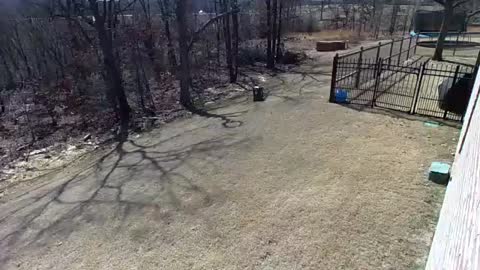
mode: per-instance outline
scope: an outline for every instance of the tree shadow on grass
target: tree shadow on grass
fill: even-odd
[[[227,113],[223,114],[213,113],[203,109],[195,108],[196,109],[192,109],[192,112],[200,116],[208,118],[213,118],[220,119],[222,122],[222,126],[226,128],[237,128],[242,126],[243,125],[243,121],[237,120],[232,120],[231,117],[237,117],[246,112],[246,111]]]
[[[85,226],[95,226],[109,221],[119,225],[114,229],[121,230],[127,219],[146,211],[174,213],[184,212],[191,213],[217,202],[218,196],[207,188],[210,184],[194,177],[202,174],[206,168],[215,168],[217,162],[225,158],[229,148],[236,147],[247,143],[246,139],[240,139],[228,134],[207,137],[199,140],[195,128],[146,145],[131,140],[118,143],[115,148],[108,152],[91,165],[74,173],[71,177],[56,184],[42,187],[0,208],[2,213],[0,221],[0,248],[3,252],[0,256],[0,265],[9,261],[11,255],[26,248],[41,248],[50,244],[57,239],[66,239],[73,233]],[[224,126],[235,122],[224,120]],[[13,209],[6,209],[11,205]]]

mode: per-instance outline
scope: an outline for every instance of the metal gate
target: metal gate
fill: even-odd
[[[379,66],[380,73],[377,79],[377,84],[374,90],[375,95],[373,96],[372,106],[381,107],[411,113],[415,113],[414,106],[415,108],[415,95],[420,76],[422,63],[420,62],[416,62],[407,66],[394,65],[382,63]]]

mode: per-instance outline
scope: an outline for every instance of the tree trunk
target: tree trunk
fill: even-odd
[[[453,6],[450,0],[449,0],[445,2],[444,11],[444,15],[440,32],[437,42],[434,54],[432,59],[435,60],[439,61],[443,60],[443,53],[445,40],[448,33],[448,29],[451,19],[453,16]]]
[[[415,4],[412,8],[411,6],[411,12],[409,12],[410,19],[409,28],[409,33],[414,30],[414,22],[416,11],[418,10],[419,4],[419,0],[415,0]]]
[[[277,12],[278,0],[273,0],[272,5],[272,15],[273,19],[272,20],[273,22],[271,34],[272,35],[271,40],[272,38],[272,60],[275,65],[276,48],[277,28],[277,22],[278,16]]]
[[[320,17],[320,21],[323,21],[324,7],[324,1],[322,0],[321,3]]]
[[[229,71],[229,76],[231,84],[232,83],[236,81],[234,68],[233,65],[232,45],[232,41],[230,29],[230,15],[228,15],[223,18],[223,30],[225,43],[227,67]],[[228,10],[228,0],[223,0],[222,5],[222,12],[227,14]]]
[[[355,8],[354,7],[351,13],[354,15],[351,16],[352,20],[352,31],[355,31],[356,14]],[[349,16],[348,18],[348,14],[344,15],[346,16],[346,20],[348,20]]]
[[[390,35],[393,35],[395,31],[396,26],[396,22],[399,9],[399,4],[398,6],[397,0],[393,0],[393,5],[392,16],[391,18],[389,31]]]
[[[102,44],[102,49],[104,56],[104,65],[106,69],[108,82],[110,89],[114,96],[118,106],[118,115],[120,119],[120,134],[121,138],[126,138],[128,130],[130,108],[125,94],[121,72],[117,63],[116,63],[112,47],[108,45]]]
[[[10,69],[7,63],[6,59],[1,49],[0,52],[0,57],[2,58],[2,62],[6,75],[6,83],[4,87],[7,89],[13,89],[15,84],[13,74]]]
[[[219,21],[218,21],[215,23],[216,27],[216,41],[217,61],[217,65],[221,66],[220,65],[220,57],[221,39],[221,29]],[[215,17],[216,16],[218,16],[218,4],[217,0],[214,0]]]
[[[163,0],[163,2],[159,2],[161,15],[164,22],[164,27],[165,33],[167,40],[167,55],[169,63],[170,69],[173,72],[175,72],[177,64],[176,55],[175,57],[175,52],[172,40],[170,28],[170,17],[168,13],[168,10],[169,4],[168,0]]]
[[[360,40],[362,29],[362,13],[360,12],[358,12],[358,17],[359,15],[357,22],[358,26],[357,27],[357,36]],[[355,23],[354,24],[355,26]]]
[[[380,31],[381,22],[382,16],[383,18],[384,6],[383,1],[380,0],[377,6],[376,6],[374,22],[375,23],[374,28],[374,35],[375,39],[378,39]]]
[[[273,68],[274,66],[274,61],[272,51],[272,31],[271,12],[271,0],[266,0],[266,4],[267,12],[266,10],[267,22],[267,68]]]
[[[180,83],[180,102],[185,108],[189,110],[193,110],[194,108],[190,93],[190,66],[188,38],[187,17],[186,11],[187,5],[187,0],[177,0],[176,10],[177,24],[179,37],[178,37],[180,57],[180,66],[178,76]]]
[[[233,60],[234,72],[234,76],[235,77],[231,78],[231,82],[235,82],[237,81],[238,73],[238,59],[239,55],[238,54],[240,38],[239,37],[239,21],[238,12],[234,12],[232,15],[233,33]],[[237,0],[233,0],[232,4],[232,8],[235,10],[239,8],[238,7]]]
[[[149,57],[151,62],[154,63],[155,63],[155,45],[152,28],[151,23],[149,20],[146,24],[147,37],[144,41],[144,45],[147,50],[147,54]]]
[[[22,81],[24,78],[20,69],[20,67],[14,52],[12,47],[13,45],[12,46],[8,46],[5,51],[4,57],[8,57],[10,62],[12,66],[16,81],[17,80],[18,80]],[[10,49],[7,48],[10,47]]]
[[[277,40],[276,45],[277,43],[276,54],[276,59],[278,62],[283,55],[283,52],[281,46],[281,38],[282,28],[282,24],[283,18],[282,20],[283,6],[283,0],[280,0],[279,13],[278,19],[278,23],[277,36],[276,35]],[[323,5],[323,0],[322,3]]]
[[[26,68],[28,78],[29,77],[31,77],[33,72],[29,62],[28,58],[25,53],[24,47],[23,46],[23,42],[19,35],[18,28],[17,24],[16,23],[14,28],[15,38],[15,42],[12,43],[17,51],[18,54],[23,61]]]
[[[124,89],[123,84],[122,76],[119,64],[116,60],[113,47],[112,33],[111,29],[107,30],[105,27],[105,17],[99,15],[98,8],[94,8],[95,24],[95,28],[97,32],[103,56],[103,62],[106,73],[107,85],[111,95],[118,106],[118,108],[116,108],[117,114],[120,120],[120,139],[123,140],[128,136],[128,130],[130,109]],[[114,16],[111,13],[106,16]],[[95,1],[93,6],[96,6]]]
[[[138,93],[138,98],[139,104],[145,114],[146,108],[144,96],[144,92],[140,70],[140,66],[142,65],[140,58],[139,48],[138,43],[136,43],[132,55],[132,62],[133,62],[135,66],[135,70],[136,78],[135,76],[137,87]]]
[[[141,65],[141,73],[144,83],[145,90],[144,94],[145,98],[148,98],[148,106],[154,107],[153,104],[154,103],[153,100],[151,89],[149,83],[145,70],[144,65]],[[155,112],[148,108],[145,109],[147,110],[143,111],[148,115],[155,115]]]
[[[152,20],[150,10],[150,0],[146,0],[146,4],[145,1],[140,1],[142,7],[144,12],[144,15],[146,19],[146,25],[147,37],[145,41],[144,42],[145,48],[147,48],[147,53],[152,63],[155,63],[156,54],[155,51],[155,41],[152,26]]]
[[[167,40],[167,46],[168,52],[167,52],[170,68],[173,71],[177,70],[176,69],[177,64],[177,60],[175,55],[175,51],[173,45],[170,29],[169,19],[168,18],[165,22],[165,32]]]

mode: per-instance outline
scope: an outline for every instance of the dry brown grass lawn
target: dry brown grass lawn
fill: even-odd
[[[240,98],[213,112],[227,116],[229,120],[196,117],[172,123],[125,144],[121,150],[110,152],[104,159],[99,152],[86,162],[70,166],[50,179],[46,179],[26,189],[13,192],[0,207],[0,256],[2,269],[412,269],[423,266],[427,254],[444,188],[428,183],[425,173],[432,160],[450,160],[458,130],[447,126],[436,128],[425,127],[422,121],[357,110],[327,103],[329,77],[317,72],[312,74],[293,72],[266,78],[265,87],[271,93],[265,103],[252,103],[250,97]],[[303,67],[304,71],[317,66],[321,69],[328,64],[314,61]]]

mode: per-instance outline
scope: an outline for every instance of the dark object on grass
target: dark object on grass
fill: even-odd
[[[307,57],[305,53],[300,53],[288,51],[286,51],[281,57],[279,60],[279,61],[281,64],[292,65],[300,63],[300,62],[305,60]]]
[[[453,78],[449,78],[441,83],[438,88],[439,100],[439,107],[443,110],[451,112],[458,114],[464,114],[467,108],[469,100],[472,90],[472,86],[471,81],[473,77],[471,73],[467,73],[461,77],[453,84]]]
[[[249,65],[256,65],[254,64],[258,62],[262,63],[265,63],[267,59],[266,56],[266,52],[265,52],[263,47],[257,46],[253,46],[255,47],[239,48],[238,60],[238,64],[242,66]]]
[[[263,87],[258,86],[254,86],[253,91],[253,98],[254,102],[264,101],[265,99],[264,91]]]
[[[344,41],[322,41],[316,43],[316,50],[320,52],[328,51],[332,51],[343,50],[347,49],[347,43]]]
[[[254,65],[257,63],[266,63],[267,61],[266,53],[263,47],[257,46],[253,47],[241,48],[239,50],[238,64],[242,66],[249,65]],[[277,63],[290,65],[291,64],[297,64],[306,59],[307,55],[302,52],[294,52],[282,49],[278,56]]]

